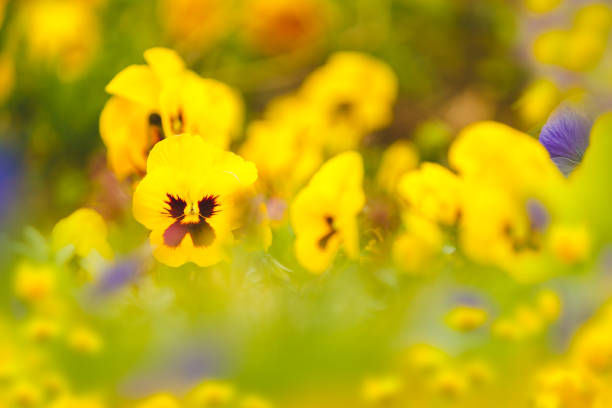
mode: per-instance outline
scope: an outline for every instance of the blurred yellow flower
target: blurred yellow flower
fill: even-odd
[[[55,67],[60,78],[70,80],[80,76],[90,63],[98,49],[100,40],[99,24],[93,2],[78,0],[34,0],[22,2],[23,6],[20,10],[20,16],[22,20],[30,57],[37,62],[42,61]]]
[[[397,190],[397,186],[400,179],[404,174],[417,168],[419,161],[419,155],[415,146],[410,142],[403,140],[398,140],[392,144],[384,151],[376,176],[376,181],[383,190],[391,194],[395,194]]]
[[[39,342],[43,342],[55,338],[59,333],[59,326],[56,320],[46,318],[33,318],[28,321],[26,325],[26,335],[31,339]]]
[[[84,326],[80,326],[71,330],[68,336],[68,344],[75,351],[86,354],[97,354],[103,347],[103,340],[96,332],[89,328]]]
[[[235,392],[234,387],[229,383],[221,381],[206,380],[191,391],[186,398],[188,408],[211,408],[223,406],[233,400]]]
[[[232,137],[238,133],[242,124],[242,103],[238,94],[228,86],[212,79],[202,78],[193,72],[186,69],[182,60],[174,51],[163,48],[152,48],[143,53],[148,65],[131,65],[116,75],[106,87],[106,91],[114,96],[106,103],[100,117],[100,133],[108,151],[108,163],[120,179],[133,174],[144,174],[146,158],[152,146],[163,138],[184,133],[198,134],[208,141],[222,148],[227,148]]]
[[[539,79],[529,85],[515,105],[524,124],[529,127],[544,123],[549,116],[561,101],[562,93],[555,83],[547,79]]]
[[[365,203],[365,197],[362,186],[363,178],[363,165],[361,157],[358,152],[350,151],[338,155],[325,163],[312,178],[306,187],[299,192],[291,206],[291,223],[296,234],[295,247],[296,257],[305,268],[314,273],[321,273],[330,265],[339,249],[343,248],[348,258],[357,258],[359,251],[359,240],[356,216],[362,209]]]
[[[381,61],[367,55],[354,52],[339,52],[332,55],[325,65],[312,72],[304,82],[299,92],[306,102],[319,112],[324,121],[327,147],[330,151],[335,152],[356,148],[364,135],[387,126],[391,122],[393,105],[397,94],[397,79],[391,68]],[[364,87],[364,82],[369,85]]]
[[[465,376],[458,372],[448,369],[437,374],[433,381],[432,386],[434,391],[444,397],[449,398],[457,398],[463,395],[467,392],[469,385]]]
[[[370,378],[365,380],[362,386],[362,397],[367,403],[376,406],[387,406],[398,398],[402,390],[402,383],[401,379],[395,376],[386,376],[384,377]]]
[[[289,96],[274,101],[269,105],[264,120],[252,121],[247,130],[247,138],[240,151],[241,155],[255,163],[259,173],[259,180],[266,192],[272,196],[278,195],[287,198],[291,197],[297,188],[302,186],[306,181],[317,169],[323,161],[321,134],[317,116],[301,99],[294,96]]]
[[[431,344],[422,343],[420,344],[415,344],[406,349],[403,354],[404,356],[403,360],[408,369],[417,371],[420,374],[430,373],[438,371],[448,363],[449,357],[447,353]]]
[[[239,408],[273,408],[273,405],[268,401],[260,397],[252,395],[250,395],[243,398],[240,403]]]
[[[24,381],[20,381],[13,386],[11,392],[11,399],[13,406],[21,408],[39,407],[42,402],[43,398],[42,394],[39,388],[33,384],[29,382]]]
[[[194,52],[203,52],[225,35],[233,25],[232,9],[237,3],[232,0],[161,0],[159,4],[159,12],[160,20],[170,38],[179,50]]]
[[[586,408],[593,407],[593,403],[597,389],[594,379],[590,377],[586,374],[575,369],[567,368],[554,367],[552,368],[545,368],[538,373],[535,380],[536,389],[534,399],[534,407],[539,408],[559,407],[578,408]]]
[[[461,305],[456,307],[449,311],[445,318],[445,323],[451,328],[458,331],[465,332],[472,331],[482,326],[487,321],[487,312],[483,308],[465,305]]]
[[[408,209],[434,222],[449,225],[454,224],[461,212],[461,183],[459,178],[443,166],[433,163],[423,163],[418,170],[407,173],[401,177],[397,189],[398,195],[407,203]]]
[[[473,360],[469,361],[463,365],[463,370],[467,379],[472,387],[480,386],[491,383],[494,378],[494,373],[492,369],[491,365],[484,361],[480,360]]]
[[[51,403],[50,408],[106,408],[106,406],[100,399],[96,397],[84,396],[76,396],[68,395],[58,399]]]
[[[566,264],[571,265],[584,261],[590,253],[590,236],[588,231],[585,226],[581,225],[580,226],[552,225],[549,238],[549,246],[554,256],[562,262]]]
[[[136,408],[181,408],[181,404],[179,402],[175,397],[170,394],[162,393],[149,397],[143,401],[136,405]]]
[[[603,56],[607,46],[609,33],[612,28],[612,9],[608,4],[600,3],[587,4],[576,13],[573,24],[569,29],[555,29],[543,32],[535,40],[533,48],[536,60],[546,64],[557,65],[570,70],[579,71],[585,71],[593,68],[599,63]]]
[[[392,250],[393,259],[402,271],[412,274],[425,274],[428,270],[428,266],[432,261],[441,251],[443,244],[443,235],[438,226],[430,221],[418,216],[409,215],[405,217],[406,231],[400,234],[393,243]]]
[[[135,190],[133,202],[133,212],[136,220],[152,231],[150,237],[154,255],[157,260],[170,266],[179,266],[190,261],[202,266],[212,265],[226,258],[225,249],[234,242],[233,231],[240,227],[236,199],[257,179],[257,171],[253,164],[232,153],[224,151],[199,136],[185,134],[163,140],[152,149],[147,162],[147,174]]]
[[[556,321],[559,317],[561,313],[562,309],[562,303],[560,298],[558,294],[551,290],[543,290],[538,293],[536,301],[536,305],[539,313],[544,319],[550,322]]]
[[[2,53],[0,56],[0,105],[4,103],[8,98],[11,94],[14,88],[15,84],[15,69],[13,57],[7,53]]]
[[[24,261],[17,266],[15,276],[14,286],[16,295],[25,300],[31,302],[35,302],[40,301],[50,296],[54,290],[55,284],[55,272],[50,266],[44,265],[35,265]]]
[[[80,257],[87,257],[93,250],[105,258],[109,259],[113,258],[113,252],[107,241],[108,234],[106,224],[101,215],[95,210],[88,208],[81,208],[57,222],[53,229],[51,237],[53,250],[57,251],[69,245],[72,245],[76,254]]]
[[[535,13],[544,13],[552,11],[556,8],[561,4],[562,0],[524,0],[526,7],[531,11]]]
[[[246,0],[243,13],[244,17],[244,35],[248,44],[257,50],[265,54],[274,54],[297,51],[306,48],[313,48],[323,37],[329,22],[329,14],[328,5],[325,0],[303,0],[298,2],[291,0]]]

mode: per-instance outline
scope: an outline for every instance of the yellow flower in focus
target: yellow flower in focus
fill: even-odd
[[[68,335],[68,344],[75,351],[86,354],[97,354],[103,347],[103,340],[96,332],[84,326],[74,328]]]
[[[242,122],[242,103],[238,94],[228,86],[212,79],[202,78],[193,72],[186,69],[182,60],[174,51],[163,48],[153,48],[146,51],[144,55],[148,65],[132,65],[119,72],[106,87],[106,91],[112,95],[111,99],[107,102],[100,116],[100,134],[108,150],[108,161],[111,168],[120,179],[135,174],[144,174],[147,154],[157,142],[167,137],[184,133],[199,134],[206,140],[222,148],[228,148],[231,139],[240,130]]]
[[[273,408],[273,405],[269,401],[257,396],[251,395],[243,398],[239,406],[241,408]]]
[[[224,151],[212,144],[206,142],[199,136],[185,134],[163,140],[152,149],[147,162],[147,174],[135,190],[133,201],[133,212],[136,220],[152,231],[150,237],[154,258],[165,264],[176,267],[191,261],[201,266],[207,266],[217,263],[226,258],[226,250],[234,241],[233,232],[240,227],[237,200],[242,197],[245,190],[254,183],[257,177],[257,170],[253,164],[232,153]]]
[[[555,83],[547,79],[539,79],[530,84],[523,93],[516,105],[519,114],[524,124],[528,127],[534,126],[541,123],[544,123],[551,113],[558,105],[561,101],[563,95]]]
[[[59,326],[57,322],[51,319],[43,318],[34,318],[27,323],[25,328],[27,337],[31,339],[39,342],[43,342],[55,338],[59,333]]]
[[[461,212],[461,184],[459,178],[443,166],[433,163],[423,163],[419,169],[408,173],[401,177],[397,189],[398,194],[407,204],[410,210],[432,221],[448,225],[454,224]]]
[[[68,80],[76,78],[83,72],[95,55],[100,41],[99,24],[94,5],[89,2],[78,0],[35,0],[22,3],[23,7],[20,12],[26,37],[29,55],[35,61],[41,61],[55,65],[59,77]]]
[[[531,11],[535,13],[544,13],[552,11],[556,8],[561,4],[562,0],[524,0],[526,7]]]
[[[366,379],[363,384],[361,393],[364,400],[369,404],[376,406],[387,406],[398,398],[402,390],[403,385],[401,379],[395,376],[385,376],[387,377],[372,378]]]
[[[170,394],[163,393],[152,396],[141,402],[135,408],[180,408],[181,406],[179,402],[175,397]]]
[[[557,321],[562,311],[562,305],[561,300],[558,294],[551,290],[542,290],[538,295],[536,300],[537,308],[539,313],[543,318],[549,322]]]
[[[21,381],[13,386],[11,393],[11,400],[14,405],[13,406],[21,408],[39,407],[41,403],[43,398],[40,389],[31,383],[29,382]]]
[[[419,160],[418,151],[412,143],[402,140],[398,140],[392,144],[384,151],[376,177],[376,181],[381,188],[388,193],[393,194],[397,191],[397,186],[401,176],[410,171],[414,170],[418,166]]]
[[[478,307],[463,305],[454,308],[445,316],[445,323],[454,330],[464,332],[472,331],[482,326],[487,321],[487,312],[483,309]]]
[[[291,223],[296,235],[295,248],[297,259],[305,268],[314,273],[321,273],[330,265],[339,249],[343,248],[349,258],[357,258],[359,251],[359,240],[356,216],[362,209],[365,203],[365,197],[362,186],[363,176],[363,165],[361,157],[357,152],[351,151],[340,154],[326,162],[312,178],[307,186],[298,193],[291,206],[290,215]]]
[[[109,259],[113,258],[113,252],[107,241],[108,234],[106,224],[101,215],[95,210],[88,208],[82,208],[57,222],[53,229],[51,237],[53,250],[57,251],[69,245],[73,246],[76,254],[81,257],[85,257],[89,255],[91,251],[95,251],[105,258]]]
[[[187,397],[187,407],[194,408],[211,408],[223,406],[233,400],[235,392],[234,388],[230,383],[219,381],[207,380],[194,388]]]
[[[405,222],[407,230],[399,235],[394,242],[392,248],[392,253],[394,261],[402,270],[408,273],[417,275],[418,274],[426,273],[430,264],[441,251],[443,244],[443,235],[438,226],[430,221],[417,216],[407,216]]]
[[[329,21],[328,4],[323,0],[303,0],[298,2],[291,0],[247,0],[244,7],[244,32],[247,41],[252,47],[265,54],[274,54],[297,51],[306,48],[311,48],[322,40]]]
[[[330,151],[336,152],[356,148],[365,134],[386,127],[392,120],[392,109],[397,93],[397,79],[391,68],[381,61],[367,55],[354,52],[338,52],[330,57],[327,63],[310,74],[301,87],[299,95],[309,104],[319,111],[325,125],[325,143]]]
[[[23,262],[17,266],[15,277],[14,286],[16,295],[25,300],[31,302],[35,302],[40,301],[50,296],[54,290],[55,284],[54,270],[50,267],[45,265],[36,266],[27,262]]]
[[[590,252],[590,236],[585,226],[572,226],[554,225],[551,229],[549,239],[549,245],[552,252],[560,261],[568,265],[572,265],[584,261],[588,256]]]
[[[180,50],[202,52],[210,47],[229,31],[232,25],[232,9],[235,5],[235,1],[221,0],[162,0],[159,4],[159,10],[160,20],[169,36]]]

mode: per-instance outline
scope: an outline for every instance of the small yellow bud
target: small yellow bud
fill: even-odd
[[[485,323],[487,319],[487,312],[481,308],[470,306],[458,306],[453,309],[446,315],[445,322],[451,328],[458,331],[467,332],[477,329]]]

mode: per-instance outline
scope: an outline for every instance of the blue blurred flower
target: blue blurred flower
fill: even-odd
[[[539,138],[540,143],[546,148],[552,160],[563,174],[567,177],[580,163],[589,144],[589,138],[590,132],[593,122],[584,115],[566,105],[561,105],[549,118],[547,122],[542,129]]]
[[[10,210],[15,201],[18,197],[17,191],[20,183],[20,179],[22,171],[20,154],[15,150],[9,147],[0,144],[0,226],[5,221]]]

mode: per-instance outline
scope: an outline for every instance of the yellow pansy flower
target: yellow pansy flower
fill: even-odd
[[[69,245],[72,245],[76,254],[81,257],[86,257],[91,251],[95,251],[102,256],[108,259],[113,258],[113,252],[107,241],[108,234],[106,224],[101,215],[95,210],[88,208],[81,208],[70,215],[62,219],[54,226],[51,237],[53,250],[57,251]]]
[[[247,130],[247,139],[241,148],[240,152],[242,156],[256,164],[259,174],[259,181],[265,191],[271,196],[291,197],[297,188],[302,186],[305,182],[318,168],[323,160],[320,120],[314,111],[299,98],[292,95],[276,99],[268,106],[263,120],[252,121]]]
[[[144,174],[146,158],[152,146],[163,138],[184,133],[193,133],[198,134],[208,141],[222,148],[227,148],[231,139],[239,130],[242,122],[242,104],[239,95],[228,86],[212,79],[202,78],[193,72],[186,69],[182,60],[174,51],[163,48],[152,48],[143,53],[148,65],[131,65],[116,75],[106,87],[106,91],[114,96],[106,103],[100,117],[100,133],[108,151],[108,161],[111,168],[120,179],[132,174]]]
[[[365,204],[365,197],[362,186],[363,176],[363,165],[361,157],[357,152],[351,151],[340,154],[326,162],[314,175],[307,186],[298,193],[291,206],[290,214],[291,222],[296,235],[295,250],[297,258],[304,267],[314,273],[321,273],[329,266],[339,249],[342,248],[350,258],[356,258],[359,250],[359,241],[356,217]]]
[[[257,175],[255,166],[232,153],[224,151],[199,136],[185,134],[163,140],[152,149],[147,162],[147,174],[135,190],[133,202],[133,212],[136,220],[152,231],[149,237],[156,260],[171,266],[179,266],[190,261],[202,266],[212,265],[224,259],[226,247],[234,241],[233,232],[241,226],[236,201],[244,190],[255,182]]]
[[[384,151],[378,171],[377,170],[376,180],[380,187],[385,191],[392,194],[396,192],[397,186],[400,179],[404,174],[415,169],[418,165],[419,161],[419,155],[415,146],[410,142],[403,140],[398,140],[392,144]]]
[[[330,151],[336,152],[355,148],[365,135],[388,125],[392,118],[392,109],[397,93],[397,79],[392,69],[383,62],[367,55],[355,52],[339,52],[332,55],[326,64],[313,72],[304,82],[300,90],[300,95],[319,112],[325,123],[327,129],[325,142]]]
[[[444,242],[443,235],[438,226],[429,220],[409,213],[405,218],[406,231],[400,234],[393,243],[392,250],[393,259],[403,272],[416,275],[428,272],[428,266],[436,255],[440,253]]]
[[[459,178],[445,167],[434,163],[423,163],[418,170],[406,173],[400,180],[397,188],[398,194],[407,204],[410,210],[432,221],[448,225],[454,224],[461,212],[461,183]]]

